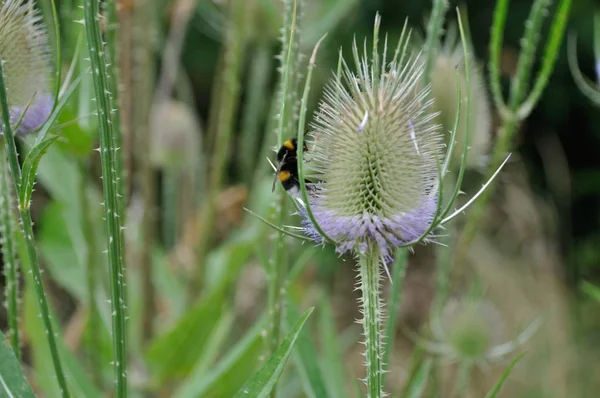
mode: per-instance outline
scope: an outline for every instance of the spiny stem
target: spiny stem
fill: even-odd
[[[117,159],[115,143],[115,129],[119,129],[112,119],[113,105],[111,101],[105,50],[100,32],[98,0],[84,0],[84,16],[92,73],[96,96],[100,137],[100,149],[105,218],[107,234],[108,258],[110,271],[113,355],[113,360],[115,383],[115,396],[121,398],[127,395],[126,373],[127,365],[125,312],[126,304],[124,294],[124,268],[121,243],[121,224],[119,210],[118,190]]]
[[[298,51],[296,35],[298,6],[296,0],[287,0],[284,7],[283,46],[281,54],[280,85],[277,99],[278,111],[276,131],[277,147],[281,146],[284,139],[284,134],[288,134],[294,129],[289,127],[296,97],[293,71],[294,66],[293,57]],[[268,287],[268,307],[269,321],[267,331],[267,356],[273,355],[279,345],[284,308],[283,290],[286,278],[287,252],[285,246],[285,237],[282,233],[278,233],[274,243],[273,251],[267,272],[269,280]],[[274,200],[275,209],[274,217],[276,225],[282,225],[286,212],[287,199],[283,190],[278,189]],[[274,387],[271,393],[272,398],[277,397],[277,386]]]
[[[550,0],[536,0],[533,5],[528,19],[525,24],[526,28],[522,41],[523,45],[520,53],[516,72],[511,84],[508,106],[504,106],[500,91],[499,67],[502,38],[507,12],[508,0],[500,0],[495,10],[492,31],[490,61],[490,78],[494,100],[502,119],[502,124],[498,135],[499,139],[494,148],[488,172],[487,179],[494,174],[505,158],[508,151],[512,148],[514,136],[523,120],[533,108],[541,95],[555,64],[569,13],[571,0],[561,0],[552,25],[544,55],[542,68],[538,75],[533,89],[529,95],[529,99],[522,103],[527,88],[536,51],[541,33],[543,18],[550,4]],[[491,187],[483,192],[469,217],[457,247],[455,259],[455,264],[462,264],[468,248],[475,235],[488,202],[495,188]]]
[[[446,12],[448,5],[447,0],[434,0],[432,9],[427,26],[427,31],[426,40],[424,48],[425,58],[425,68],[423,76],[424,76],[425,82],[430,82],[430,75],[433,64],[435,52],[435,46],[437,45],[439,37],[442,31]]]
[[[367,394],[368,398],[378,398],[384,396],[383,385],[383,362],[382,358],[383,352],[382,326],[383,316],[383,307],[380,298],[380,285],[379,252],[375,245],[368,249],[366,253],[359,255],[359,285],[362,292],[362,309],[364,313],[362,323],[365,339],[366,376]]]
[[[3,142],[0,146],[0,244],[2,247],[2,255],[4,263],[4,268],[6,284],[6,300],[9,329],[8,335],[17,359],[21,358],[20,345],[20,339],[18,323],[18,267],[14,236],[16,224],[11,204],[12,203],[11,192],[8,181],[9,177],[8,172],[6,154]]]
[[[40,271],[33,232],[33,226],[29,206],[23,208],[19,208],[19,212],[27,248],[28,259],[31,265],[32,276],[38,303],[44,325],[55,372],[62,397],[70,397],[64,373],[57,348],[54,331],[52,325],[50,313]],[[4,60],[0,59],[0,112],[2,116],[4,142],[8,158],[10,170],[15,191],[18,192],[20,188],[21,174],[21,168],[18,160],[17,149],[10,121],[10,117],[6,89],[3,72],[3,66]]]

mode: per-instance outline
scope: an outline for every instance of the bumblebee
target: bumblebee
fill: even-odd
[[[277,160],[279,164],[276,173],[273,183],[272,191],[274,191],[276,182],[278,179],[280,181],[284,189],[289,193],[293,195],[297,194],[299,192],[300,188],[298,172],[297,155],[297,138],[293,138],[285,141],[277,153]],[[305,153],[308,149],[304,142],[303,150]],[[310,183],[307,179],[305,183]]]

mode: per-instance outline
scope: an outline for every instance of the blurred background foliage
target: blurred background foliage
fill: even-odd
[[[264,354],[263,337],[267,277],[265,271],[274,232],[243,211],[244,206],[263,216],[273,212],[272,171],[264,156],[274,159],[274,99],[277,88],[282,18],[278,0],[249,0],[235,25],[228,24],[227,1],[119,0],[119,56],[127,202],[126,233],[130,364],[129,379],[133,396],[231,397],[254,371]],[[600,389],[600,302],[579,289],[583,281],[600,284],[600,112],[576,87],[568,67],[565,40],[555,70],[541,100],[516,137],[514,156],[499,178],[496,192],[465,262],[452,274],[450,299],[439,304],[440,312],[430,311],[437,287],[434,247],[425,246],[410,255],[399,308],[394,308],[398,321],[387,381],[396,396],[408,396],[406,382],[427,357],[437,360],[423,396],[448,396],[460,379],[461,365],[414,347],[417,333],[452,345],[463,328],[472,332],[465,345],[491,345],[513,340],[534,318],[543,317],[546,322],[526,344],[527,355],[514,371],[500,397],[589,397]],[[91,77],[85,74],[76,95],[62,113],[57,131],[63,138],[41,161],[33,204],[34,220],[50,298],[64,342],[60,349],[74,396],[106,396],[111,387],[108,287],[102,216],[96,124]],[[286,237],[288,267],[286,331],[307,306],[317,306],[277,389],[280,397],[318,396],[319,372],[327,396],[348,396],[363,387],[353,379],[364,376],[361,352],[352,260],[337,257],[331,248],[311,248]],[[422,33],[431,1],[355,0],[308,0],[299,34],[305,56],[324,32],[329,32],[318,57],[308,114],[315,109],[323,85],[337,66],[338,49],[348,52],[353,38],[370,37],[375,12],[382,14],[382,29],[395,42],[407,17],[411,26]],[[48,397],[58,396],[30,284],[24,284],[21,322],[26,373],[34,388]],[[218,191],[214,222],[206,224],[207,172],[212,170],[218,118],[225,90],[239,90],[231,109],[232,140],[226,147],[225,173]],[[577,0],[572,3],[568,29],[578,35],[578,62],[584,74],[595,80],[593,21],[596,0]],[[466,10],[475,53],[487,76],[488,46],[494,1],[466,0],[449,3]],[[513,1],[510,5],[502,55],[503,89],[507,89],[532,1]],[[73,56],[86,59],[86,46],[77,47],[82,13],[76,0],[58,2],[66,70]],[[509,363],[504,361],[469,369],[468,396],[483,396]],[[222,51],[231,36],[243,47],[230,87],[220,86],[228,55]],[[468,299],[476,302],[477,323],[456,314]],[[465,189],[471,193],[481,185],[482,173],[470,169]],[[301,352],[316,352],[312,370]],[[435,324],[445,332],[440,336],[429,326]],[[49,9],[45,1],[39,4],[47,17]],[[492,123],[496,132],[499,118],[494,113]],[[297,223],[293,215],[285,223]],[[87,71],[82,61],[78,72]]]

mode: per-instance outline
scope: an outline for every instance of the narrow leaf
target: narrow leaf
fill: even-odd
[[[344,366],[344,357],[339,342],[339,335],[336,330],[330,299],[326,295],[322,300],[319,307],[320,318],[319,321],[319,333],[322,340],[322,349],[324,354],[322,371],[325,378],[330,396],[338,398],[346,397],[348,395],[347,380],[347,376]]]
[[[13,398],[20,397],[35,397],[32,389],[24,376],[18,360],[17,359],[11,346],[7,344],[7,340],[2,332],[0,332],[0,339],[3,341],[0,344],[0,396]]]
[[[423,393],[425,389],[430,372],[433,364],[433,359],[429,358],[424,360],[418,370],[413,377],[409,382],[407,390],[406,398],[418,398],[423,397]]]
[[[317,354],[316,349],[309,335],[308,330],[303,330],[300,334],[294,349],[294,362],[298,368],[304,389],[308,397],[316,397],[320,398],[329,396],[317,361]],[[286,326],[289,331],[293,324],[294,320],[298,318],[298,311],[294,303],[290,300],[288,300],[286,311]]]
[[[210,372],[196,373],[197,367],[194,371],[180,387],[174,395],[177,398],[200,397],[226,397],[231,396],[239,389],[254,370],[260,356],[263,350],[263,338],[260,334],[264,331],[266,320],[263,318],[256,323],[223,357],[217,364],[213,366]]]
[[[581,290],[583,291],[598,302],[599,304],[600,302],[600,287],[595,286],[588,282],[584,281],[581,285]]]
[[[182,319],[167,332],[153,341],[147,353],[147,359],[157,378],[156,382],[161,384],[167,380],[179,377],[185,376],[189,373],[200,358],[213,331],[218,321],[223,308],[225,289],[226,284],[222,284],[220,288],[216,289],[209,295],[200,300]]]
[[[521,359],[524,355],[524,353],[521,353],[512,361],[503,373],[500,378],[490,391],[486,394],[485,398],[495,398],[499,393],[512,370]]]
[[[290,355],[295,342],[308,318],[315,308],[311,308],[306,311],[296,323],[290,332],[270,358],[265,362],[264,366],[247,381],[233,398],[250,397],[259,397],[263,398],[268,396],[272,390],[280,376]]]
[[[52,143],[54,143],[60,136],[53,136],[42,141],[34,147],[32,149],[28,154],[23,165],[21,179],[19,186],[19,204],[21,209],[29,208],[37,169],[41,159]]]

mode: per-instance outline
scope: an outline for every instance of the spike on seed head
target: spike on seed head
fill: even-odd
[[[0,58],[2,62],[11,122],[16,123],[24,111],[26,113],[17,131],[23,134],[30,132],[38,128],[45,122],[53,108],[54,98],[51,87],[51,70],[47,37],[38,11],[31,8],[28,2],[21,0],[0,0]],[[0,133],[3,131],[0,125]]]

